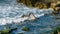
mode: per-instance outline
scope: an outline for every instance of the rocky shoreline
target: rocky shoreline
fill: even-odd
[[[35,7],[41,9],[46,9],[50,8],[54,10],[56,12],[54,13],[59,13],[60,11],[60,0],[17,0],[18,3],[22,3],[29,7]]]

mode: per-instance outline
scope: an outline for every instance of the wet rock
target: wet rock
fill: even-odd
[[[7,28],[3,30],[0,30],[0,34],[11,34],[12,31],[17,30],[17,28],[12,29],[8,28]]]
[[[45,9],[50,8],[50,7],[54,9],[56,4],[59,4],[60,2],[60,0],[17,0],[18,3],[22,3],[26,5],[26,6],[39,8],[40,9]]]
[[[37,18],[33,15],[35,14],[30,13],[29,15],[29,17],[30,15],[29,20],[35,20]]]
[[[58,4],[54,7],[60,7],[60,4]]]
[[[56,18],[56,19],[60,19],[60,18]]]
[[[22,33],[17,33],[20,34],[24,34]]]
[[[60,13],[60,1],[56,1],[58,2],[51,3],[51,8],[53,8],[55,12],[53,13],[57,14],[55,13]]]
[[[28,20],[34,21],[36,18],[33,13],[28,13],[30,14],[24,15],[21,17],[24,18],[28,17]]]
[[[10,34],[10,29],[3,29],[5,30],[0,30],[0,34]]]
[[[17,30],[17,28],[13,28],[15,29],[11,29],[11,31]]]
[[[55,13],[60,13],[60,7],[56,7],[55,9]]]
[[[53,12],[52,11],[51,15],[57,15],[59,13]]]
[[[29,17],[29,14],[24,15],[24,13],[21,17],[25,18],[23,17]]]
[[[52,12],[53,15],[57,15],[60,14],[60,5],[59,7],[60,3],[58,4],[59,3],[55,4],[52,8],[54,9],[54,12]]]
[[[55,27],[52,33],[53,34],[60,34],[60,27],[56,27],[56,29]]]
[[[23,27],[22,30],[25,31],[29,31],[29,28],[27,27]]]

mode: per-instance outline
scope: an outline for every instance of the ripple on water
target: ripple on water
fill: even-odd
[[[50,13],[54,10],[45,9],[41,9],[31,8],[21,5],[23,4],[19,5],[18,3],[18,6],[16,2],[16,5],[14,0],[7,0],[9,1],[6,0],[2,1],[2,0],[0,2],[0,30],[2,30],[6,28],[7,27],[9,27],[11,29],[17,28],[18,29],[11,32],[15,34],[19,32],[21,33],[28,34],[38,34],[43,33],[41,34],[45,33],[43,34],[47,33],[45,34],[51,33],[49,32],[53,29],[51,28],[54,28],[56,25],[60,24],[60,23],[59,23],[60,21],[59,22],[54,19],[48,14]],[[20,22],[20,20],[18,24],[17,24],[14,22],[11,21],[15,20],[15,21],[19,19],[22,20],[20,18],[23,14],[27,14],[28,13],[33,13],[37,19],[34,21],[29,21],[29,20],[22,22],[24,21]],[[24,27],[27,27],[31,30],[29,31],[22,31],[23,26]],[[5,26],[2,25],[3,23],[4,25]],[[4,2],[6,1],[7,3]],[[3,8],[2,9],[2,7],[3,7]],[[60,26],[60,25],[59,25],[59,26]]]

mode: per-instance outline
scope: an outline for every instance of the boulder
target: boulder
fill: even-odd
[[[29,7],[33,7],[41,9],[46,9],[51,8],[56,12],[54,13],[59,13],[60,11],[60,0],[17,0],[18,3],[22,3]]]
[[[30,14],[24,15],[21,17],[24,18],[28,17],[28,20],[35,20],[36,18],[33,13],[28,13]]]
[[[55,6],[55,4],[60,3],[60,0],[17,0],[18,3],[22,3],[26,5],[26,6],[39,8],[40,9],[44,9],[52,7],[53,9]]]

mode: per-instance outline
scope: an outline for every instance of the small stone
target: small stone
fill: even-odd
[[[25,31],[29,31],[29,28],[27,27],[25,27],[21,30]]]
[[[22,33],[17,33],[20,34],[24,34]]]

